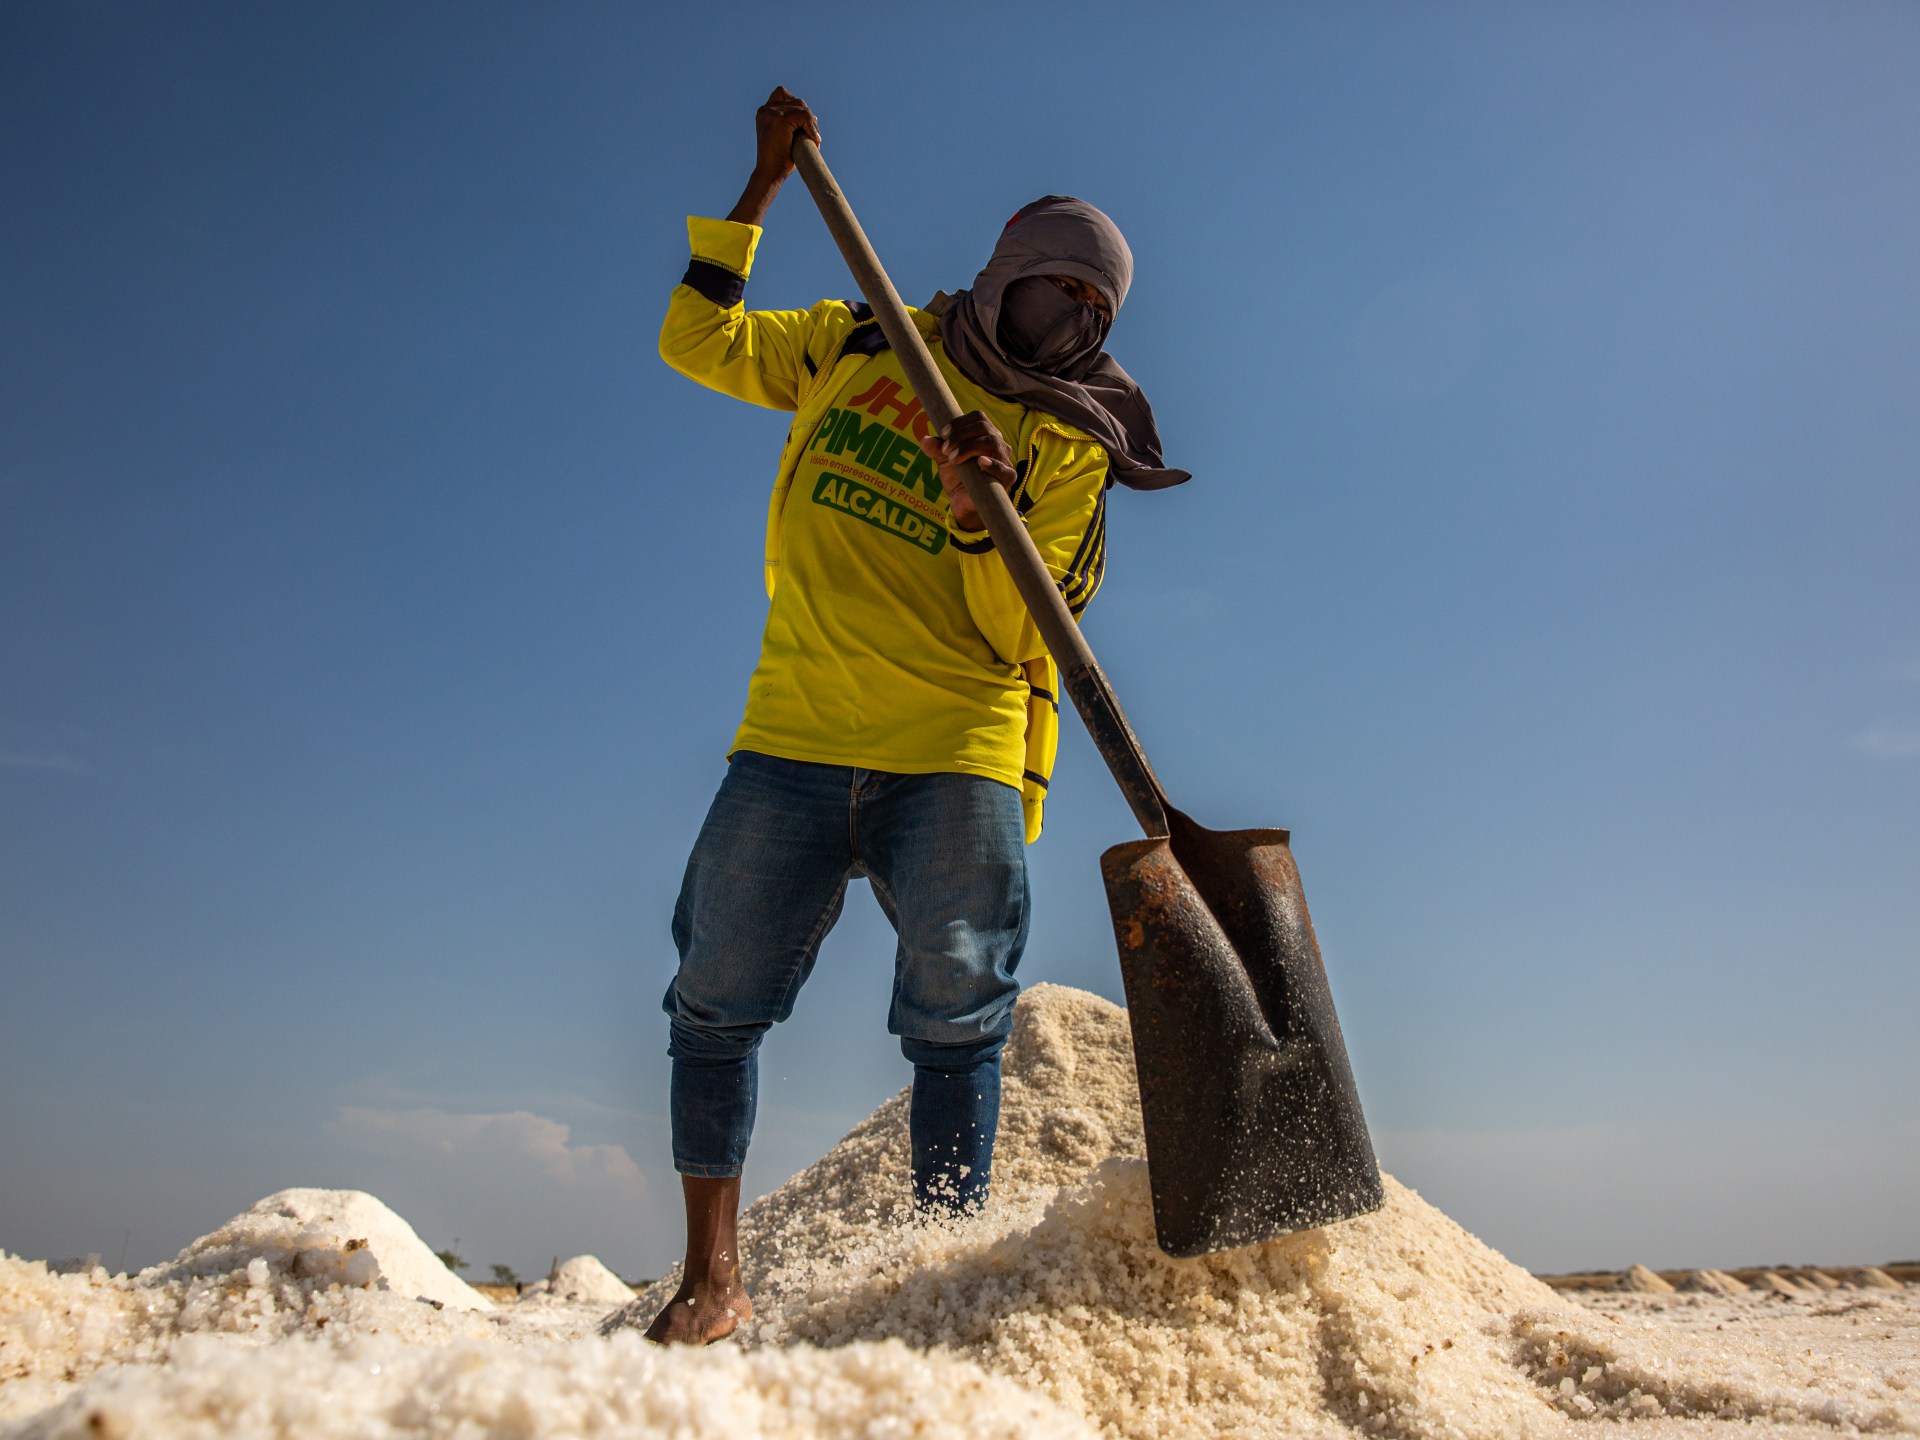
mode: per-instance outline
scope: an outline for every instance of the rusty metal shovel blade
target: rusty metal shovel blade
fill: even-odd
[[[1158,1243],[1170,1256],[1187,1257],[1254,1243],[1369,1213],[1384,1204],[1382,1185],[1286,830],[1211,831],[1168,807],[1169,835],[1116,845],[1101,856],[1131,1019]]]

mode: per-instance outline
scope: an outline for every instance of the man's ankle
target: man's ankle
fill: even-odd
[[[716,1258],[699,1265],[687,1264],[684,1275],[691,1283],[713,1288],[726,1288],[739,1285],[740,1267],[737,1261],[731,1258],[721,1259]]]

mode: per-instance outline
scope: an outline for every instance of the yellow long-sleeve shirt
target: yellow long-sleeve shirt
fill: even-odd
[[[659,341],[662,357],[677,370],[723,394],[795,414],[774,484],[765,557],[771,604],[745,713],[732,747],[794,759],[905,773],[955,772],[982,775],[1022,790],[1029,840],[1036,837],[1057,741],[1057,685],[1044,643],[986,534],[956,528],[933,464],[918,447],[931,428],[874,324],[842,301],[823,301],[806,311],[746,311],[741,300],[760,227],[694,217],[688,221],[694,264],[671,298]],[[963,409],[985,410],[1007,438],[1021,478],[1011,493],[1030,533],[1076,615],[1091,600],[1103,574],[1107,455],[1089,435],[1059,420],[983,392],[955,370],[943,353],[934,316],[910,313]]]

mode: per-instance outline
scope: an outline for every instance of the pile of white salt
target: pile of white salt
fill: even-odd
[[[1115,1436],[1527,1435],[1560,1431],[1573,1419],[1717,1419],[1920,1431],[1920,1399],[1901,1376],[1714,1336],[1675,1336],[1627,1318],[1600,1315],[1562,1298],[1389,1177],[1386,1208],[1372,1216],[1218,1256],[1172,1261],[1154,1243],[1126,1011],[1087,993],[1042,985],[1023,995],[1006,1058],[1001,1146],[994,1169],[995,1202],[982,1218],[945,1228],[906,1224],[907,1114],[904,1094],[882,1106],[827,1156],[752,1207],[742,1221],[742,1248],[758,1314],[740,1338],[744,1346],[834,1345],[886,1336],[965,1357],[1041,1392]],[[628,1311],[648,1318],[677,1281],[670,1275]]]
[[[1920,1430],[1920,1409],[1908,1370],[1769,1345],[1726,1331],[1675,1328],[1566,1302],[1395,1182],[1377,1215],[1224,1255],[1174,1262],[1154,1246],[1125,1012],[1085,993],[1041,985],[1023,996],[1009,1050],[994,1202],[982,1217],[950,1226],[915,1225],[908,1216],[906,1099],[890,1100],[820,1161],[748,1210],[742,1239],[759,1315],[733,1346],[697,1353],[655,1351],[621,1327],[605,1340],[587,1334],[605,1310],[548,1304],[462,1312],[357,1282],[344,1238],[332,1242],[337,1261],[307,1260],[282,1235],[272,1256],[222,1252],[234,1265],[195,1312],[184,1293],[210,1276],[60,1277],[18,1262],[0,1263],[0,1413],[25,1414],[81,1386],[5,1435],[434,1434],[765,1436],[1523,1436],[1563,1432],[1582,1419],[1636,1420],[1635,1433],[1699,1433],[1738,1423],[1743,1435]],[[670,1291],[672,1276],[624,1313],[643,1324]]]
[[[595,1256],[581,1255],[557,1264],[549,1276],[522,1289],[517,1297],[520,1304],[532,1304],[558,1300],[580,1302],[602,1306],[627,1304],[634,1298],[634,1291]]]

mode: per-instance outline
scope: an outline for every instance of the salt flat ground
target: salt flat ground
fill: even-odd
[[[1842,1290],[1805,1298],[1757,1292],[1738,1296],[1696,1294],[1650,1295],[1601,1291],[1574,1292],[1570,1297],[1586,1309],[1673,1332],[1674,1338],[1706,1336],[1816,1365],[1828,1361],[1836,1372],[1852,1371],[1905,1378],[1920,1396],[1920,1289],[1910,1285],[1903,1291]],[[1711,1420],[1665,1418],[1631,1425],[1632,1435],[1728,1434],[1732,1426]],[[1833,1436],[1836,1427],[1815,1423],[1786,1423],[1775,1420],[1741,1428],[1740,1434],[1779,1436]]]
[[[671,1435],[678,1440],[985,1440],[1208,1440],[1478,1440],[1624,1429],[1636,1437],[1920,1434],[1920,1288],[1722,1293],[1556,1292],[1388,1176],[1380,1211],[1238,1251],[1174,1262],[1155,1245],[1126,1012],[1086,993],[1040,985],[1022,996],[1008,1053],[994,1204],[953,1226],[916,1222],[907,1197],[908,1096],[890,1098],[828,1153],[743,1215],[744,1272],[758,1311],[732,1342],[706,1351],[661,1351],[636,1333],[674,1290],[671,1274],[635,1300],[596,1261],[572,1267],[581,1298],[555,1292],[495,1305],[445,1270],[400,1215],[358,1191],[281,1191],[139,1277],[52,1273],[42,1264],[0,1256],[0,1440],[241,1437],[517,1437],[522,1440]]]

